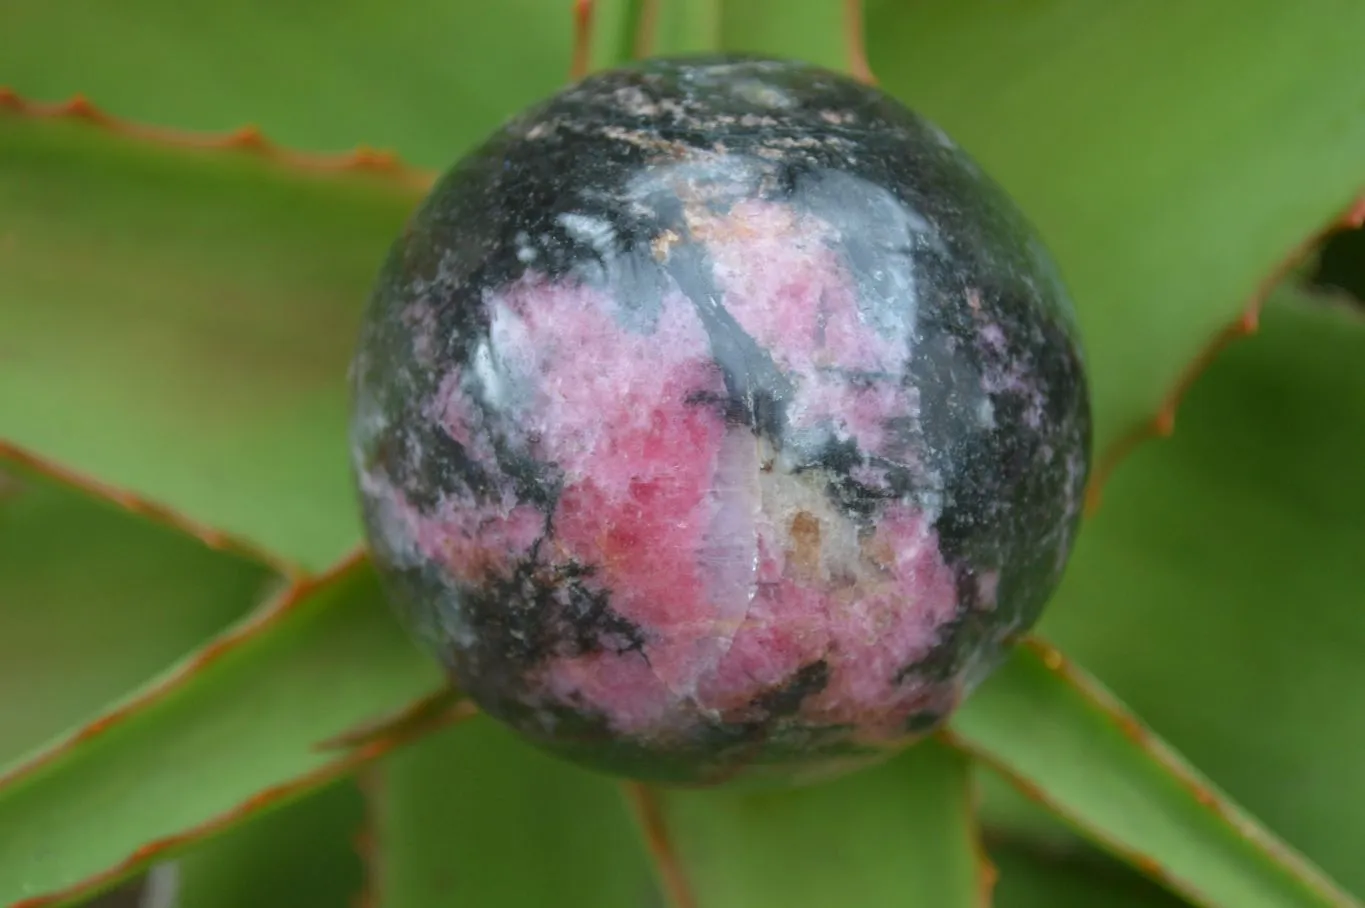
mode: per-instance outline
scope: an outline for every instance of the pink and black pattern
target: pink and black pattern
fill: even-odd
[[[1003,193],[942,133],[879,92],[819,68],[749,57],[663,60],[591,77],[513,121],[444,176],[393,250],[371,304],[354,370],[353,452],[372,549],[393,597],[460,684],[488,711],[543,746],[600,769],[661,781],[707,783],[742,775],[791,777],[831,771],[883,756],[937,726],[1035,619],[1060,578],[1072,541],[1088,466],[1091,423],[1082,360],[1068,300],[1040,243]]]

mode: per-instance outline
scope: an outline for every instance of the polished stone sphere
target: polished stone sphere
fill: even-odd
[[[540,746],[602,770],[666,783],[713,784],[737,778],[805,780],[879,759],[934,729],[1039,616],[1069,558],[1089,466],[1091,412],[1072,306],[1042,244],[1002,190],[944,133],[879,90],[804,63],[744,57],[668,58],[591,76],[512,120],[442,177],[391,251],[368,311],[354,365],[353,457],[371,548],[392,599],[460,686],[485,710]]]

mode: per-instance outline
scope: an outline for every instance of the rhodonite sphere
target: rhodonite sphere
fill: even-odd
[[[882,92],[808,64],[744,57],[665,59],[592,76],[515,118],[444,174],[391,250],[366,315],[353,370],[352,452],[370,545],[391,599],[465,693],[531,741],[589,767],[660,782],[712,784],[740,777],[802,780],[878,759],[934,729],[1038,617],[1068,561],[1089,464],[1091,414],[1072,307],[1043,246],[1007,196],[941,131]]]

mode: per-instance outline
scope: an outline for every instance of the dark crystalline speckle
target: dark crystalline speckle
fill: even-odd
[[[1089,465],[1089,402],[1071,306],[1041,244],[1002,192],[939,130],[880,92],[820,68],[748,57],[663,60],[592,77],[518,117],[445,174],[391,252],[373,298],[354,365],[353,455],[372,549],[393,598],[460,685],[487,710],[542,746],[596,768],[665,782],[713,783],[734,778],[806,778],[878,759],[935,728],[1035,620],[1064,571]]]

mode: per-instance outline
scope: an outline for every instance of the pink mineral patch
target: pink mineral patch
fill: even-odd
[[[1030,363],[1012,358],[1003,368],[987,369],[981,376],[981,389],[991,395],[1007,393],[1023,397],[1027,402],[1023,417],[1025,425],[1036,432],[1042,424],[1044,412],[1043,394]],[[979,329],[979,336],[985,346],[989,347],[999,354],[1004,354],[1006,350],[1006,337],[1002,328],[994,322],[987,322]]]
[[[927,655],[940,638],[940,630],[957,613],[956,588],[952,572],[943,564],[933,532],[908,508],[895,510],[865,543],[864,577],[854,582],[838,577],[818,582],[801,566],[800,544],[770,524],[760,533],[756,591],[742,624],[732,632],[718,617],[721,605],[676,594],[663,600],[694,615],[712,615],[709,622],[680,627],[678,623],[647,625],[652,635],[644,653],[602,653],[554,662],[548,675],[550,690],[559,698],[580,698],[606,715],[617,730],[639,734],[667,732],[677,713],[694,710],[736,721],[766,718],[752,713],[754,700],[787,684],[806,666],[825,661],[828,684],[803,702],[798,718],[813,725],[851,725],[863,741],[891,740],[902,736],[905,721],[918,710],[938,704],[943,691],[900,677],[905,668]],[[687,673],[689,665],[703,669],[690,695],[667,683],[659,669]],[[706,644],[727,640],[724,657],[715,663]]]
[[[431,559],[446,568],[455,577],[468,581],[475,581],[506,572],[506,566],[527,553],[544,530],[545,518],[543,513],[529,505],[513,503],[507,499],[491,504],[479,505],[468,499],[444,497],[434,513],[419,520],[416,539],[419,549]]]
[[[717,601],[707,593],[712,578],[704,552],[718,506],[714,490],[725,425],[715,410],[694,403],[695,395],[724,393],[722,377],[711,360],[708,340],[690,301],[677,292],[665,297],[654,332],[645,336],[626,328],[610,298],[585,285],[548,285],[527,282],[492,302],[500,355],[522,375],[534,377],[536,390],[522,403],[518,421],[537,437],[537,453],[564,470],[564,486],[554,518],[554,552],[598,568],[593,582],[610,591],[612,609],[663,643],[649,648],[649,668],[666,689],[681,697],[691,690],[708,661],[718,660],[725,636],[716,630],[727,611],[747,609],[747,602]],[[584,661],[602,668],[603,658],[594,655],[554,663],[549,676],[550,686],[561,694],[582,685]],[[644,713],[611,701],[603,705],[621,723]]]
[[[483,371],[447,375],[432,405],[433,414],[460,444],[479,445],[479,412],[470,394],[505,409],[535,456],[562,469],[563,481],[547,557],[594,566],[588,582],[609,593],[611,610],[642,630],[643,648],[554,657],[543,667],[542,688],[553,699],[599,712],[621,733],[652,734],[676,730],[680,715],[697,713],[743,722],[757,699],[784,686],[805,667],[824,661],[826,685],[803,701],[798,719],[815,725],[853,725],[864,739],[897,738],[906,719],[933,694],[901,679],[904,668],[927,655],[956,611],[956,586],[926,519],[909,504],[889,505],[873,530],[860,530],[824,497],[819,481],[766,470],[760,441],[745,427],[727,427],[717,410],[697,401],[726,392],[694,305],[678,292],[666,293],[652,333],[634,331],[607,294],[591,286],[529,277],[486,299],[493,321]],[[851,280],[825,243],[819,225],[797,224],[777,206],[743,203],[750,235],[735,247],[713,246],[728,308],[799,384],[795,409],[812,422],[834,421],[868,448],[884,446],[883,425],[889,417],[913,414],[913,399],[897,382],[855,383],[826,366],[901,374],[909,347],[881,337],[859,321]],[[415,528],[423,551],[435,550],[458,577],[488,567],[494,552],[523,553],[543,530],[543,515],[531,508],[481,506],[463,514],[454,501]],[[739,269],[738,254],[773,257],[770,269]],[[755,270],[776,282],[756,283]]]
[[[869,453],[895,457],[904,452],[888,449],[884,425],[889,418],[917,415],[917,398],[900,381],[911,353],[908,336],[884,336],[863,320],[858,304],[858,284],[834,248],[834,229],[812,215],[799,213],[790,206],[759,200],[744,200],[722,217],[708,218],[698,230],[714,262],[714,277],[723,291],[725,308],[796,383],[796,397],[789,405],[789,414],[796,429],[831,424]],[[847,371],[884,376],[880,381],[850,382]]]
[[[902,507],[891,509],[865,546],[865,568],[872,576],[846,584],[836,579],[816,584],[793,563],[793,540],[764,540],[760,571],[760,600],[735,638],[720,671],[706,683],[703,705],[721,709],[741,707],[765,689],[779,685],[804,666],[823,659],[828,667],[828,685],[804,703],[800,717],[815,724],[855,724],[865,733],[893,735],[916,706],[920,692],[897,677],[906,666],[928,654],[938,639],[938,629],[956,613],[956,589],[953,575],[941,559],[934,534],[912,510]]]
[[[596,653],[553,661],[546,677],[547,690],[560,702],[581,704],[589,709],[605,713],[615,729],[630,733],[641,733],[668,724],[669,711],[677,702],[640,652],[620,654],[602,650]]]
[[[394,548],[408,548],[447,570],[454,577],[473,584],[506,572],[509,566],[528,551],[543,531],[545,519],[542,513],[505,495],[494,501],[481,503],[468,496],[443,496],[434,511],[426,512],[412,503],[402,490],[380,477],[367,474],[361,476],[362,486],[368,493],[385,502],[385,532]]]
[[[451,369],[442,379],[426,412],[427,417],[436,420],[450,437],[461,445],[472,455],[482,461],[492,454],[491,449],[478,450],[474,448],[476,433],[481,426],[482,417],[463,386],[464,371],[457,366]]]

